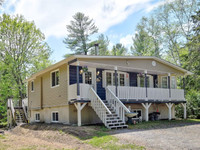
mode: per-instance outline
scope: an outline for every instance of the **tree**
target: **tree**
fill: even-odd
[[[94,45],[97,44],[98,44],[98,55],[103,56],[109,55],[109,49],[108,51],[109,42],[110,42],[107,36],[106,37],[102,34],[101,34],[97,37],[99,38],[95,41],[91,42],[91,47],[93,44],[93,48],[91,48],[91,53],[90,51],[91,55],[95,55],[95,49]]]
[[[26,97],[26,87],[24,81],[29,75],[47,67],[47,66],[51,64],[51,61],[49,61],[49,56],[50,58],[51,51],[49,47],[46,42],[44,42],[45,38],[43,33],[35,26],[34,22],[29,22],[25,20],[23,16],[11,16],[4,13],[0,18],[0,55],[1,67],[0,71],[1,73],[1,77],[6,78],[6,80],[0,80],[1,83],[7,81],[5,84],[7,85],[3,90],[7,91],[7,90],[12,92],[7,95],[20,100],[20,106],[21,104],[21,100]],[[7,100],[8,97],[4,97],[2,96],[4,92],[1,92],[0,95],[1,100]]]
[[[95,25],[93,21],[93,19],[91,19],[87,16],[80,12],[77,12],[73,17],[74,21],[73,19],[70,23],[71,24],[66,26],[67,28],[68,33],[67,38],[65,38],[63,42],[67,45],[67,49],[68,48],[75,52],[75,54],[83,54],[87,55],[88,52],[91,47],[91,44],[88,42],[90,41],[89,36],[93,35],[93,34],[98,32],[98,28]]]
[[[117,44],[113,46],[111,53],[112,55],[117,56],[122,56],[126,55],[127,51],[127,47],[126,49],[121,43],[117,43]]]
[[[158,23],[154,18],[155,17],[150,17],[149,19],[145,17],[143,17],[140,23],[137,25],[135,37],[133,39],[133,46],[131,46],[131,50],[133,55],[140,56],[155,56],[160,57],[161,53],[161,44],[160,39],[161,39],[160,35],[160,31]]]

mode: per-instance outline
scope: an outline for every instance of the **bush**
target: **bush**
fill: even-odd
[[[188,91],[186,95],[187,105],[187,114],[188,118],[199,119],[200,119],[200,94],[199,92],[194,90],[189,90],[191,91]],[[183,107],[181,105],[177,105],[176,108],[176,116],[179,117],[183,117]]]

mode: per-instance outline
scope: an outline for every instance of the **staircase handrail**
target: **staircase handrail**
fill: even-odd
[[[102,105],[109,114],[113,114],[111,112],[104,103],[101,99],[97,94],[93,88],[91,87],[90,89],[97,99]]]
[[[11,111],[12,117],[15,123],[15,111],[12,99],[8,99],[8,107],[9,107]]]
[[[106,89],[111,95],[115,100],[116,101],[122,106],[120,107],[123,107],[126,112],[126,113],[130,113],[130,110],[120,101],[118,97],[116,97],[116,96],[107,86]]]
[[[22,106],[25,116],[26,120],[28,120],[28,118],[26,110],[24,100],[26,99],[23,99],[22,102]]]

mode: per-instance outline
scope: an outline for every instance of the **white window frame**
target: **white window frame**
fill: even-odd
[[[50,87],[53,88],[58,87],[60,84],[60,73],[59,69],[55,69],[57,70],[54,70],[50,72]],[[52,86],[52,73],[57,72],[58,70],[59,76],[59,84],[54,86]],[[56,84],[56,81],[55,82]]]
[[[51,122],[54,123],[58,123],[59,121],[59,112],[57,111],[53,111],[51,114]],[[58,121],[54,121],[53,118],[53,113],[58,113]]]
[[[115,77],[114,76],[115,71],[107,70],[105,70],[104,73],[106,75],[102,76],[106,79],[104,79],[104,84],[103,84],[106,88],[107,84],[107,78],[106,74],[109,73],[111,73],[111,85],[107,85],[110,86],[115,86],[113,81]],[[124,74],[124,83],[125,81],[124,86],[129,86],[129,80],[127,80],[126,76],[128,73],[127,72],[123,72],[117,71],[118,77],[118,86],[120,86],[120,74]]]
[[[34,92],[35,84],[34,85],[34,80],[32,80],[31,83],[31,92]],[[32,82],[33,84],[33,90],[32,87]]]
[[[40,122],[40,113],[36,112],[38,113],[35,113],[35,122]],[[39,115],[39,119],[38,121],[37,115]]]
[[[165,79],[167,77],[167,87],[163,89],[167,89],[168,87],[168,76],[162,76],[161,77],[161,88],[163,88],[163,82],[162,82],[164,77]]]
[[[149,87],[147,88],[153,88],[152,81],[153,83],[152,79],[153,79],[151,75],[147,75],[147,76],[149,79]],[[140,76],[137,76],[137,84],[138,86],[136,87],[141,87],[140,84]],[[145,86],[145,76],[144,78],[144,88]]]
[[[170,85],[171,90],[172,89],[177,89],[177,83],[176,76],[171,76],[170,79],[171,80],[170,83],[171,81]],[[176,87],[172,88],[171,84],[172,85],[172,78],[174,78],[175,84],[174,86]]]

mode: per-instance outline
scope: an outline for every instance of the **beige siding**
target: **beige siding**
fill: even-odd
[[[156,112],[157,110],[157,108],[160,113],[160,119],[168,119],[168,106],[167,108],[166,104],[152,104],[149,109],[149,113]],[[127,107],[131,106],[131,109],[142,109],[142,119],[145,120],[145,110],[143,106],[141,105],[143,104],[126,104]],[[175,108],[173,104],[172,111],[172,118],[175,118]]]
[[[91,107],[87,105],[86,105],[81,112],[82,116],[81,115],[82,119],[82,124],[90,124],[101,123],[101,121],[92,108],[93,107]],[[74,105],[69,105],[69,120],[70,124],[77,124],[77,110]]]
[[[156,71],[170,73],[180,74],[183,72],[180,72],[180,71],[166,65],[157,61],[156,60],[156,64],[155,68],[152,64],[153,59],[149,59],[127,60],[123,59],[113,60],[109,59],[111,60],[103,59],[104,58],[100,59],[89,59],[79,58],[80,61],[84,61],[94,63],[106,64],[116,66],[121,66],[139,69],[146,70]]]
[[[37,78],[34,80],[33,79],[34,83],[34,90],[32,93],[31,88],[31,82],[28,82],[28,92],[29,98],[28,96],[29,107],[32,109],[40,109],[41,107],[41,78],[39,77]]]
[[[52,112],[58,112],[59,114],[59,120],[58,124],[59,123],[69,124],[69,106],[64,106],[66,107],[59,107],[45,108],[41,110],[36,111],[32,110],[31,113],[30,121],[31,123],[35,122],[35,115],[36,113],[40,113],[40,122],[51,123],[52,121]]]
[[[43,77],[43,107],[48,107],[57,106],[66,105],[68,104],[67,99],[67,84],[68,86],[67,79],[67,65],[63,65],[58,68],[54,70],[60,69],[59,70],[60,75],[59,82],[59,86],[53,87],[51,87],[51,73],[53,70],[44,74]]]

